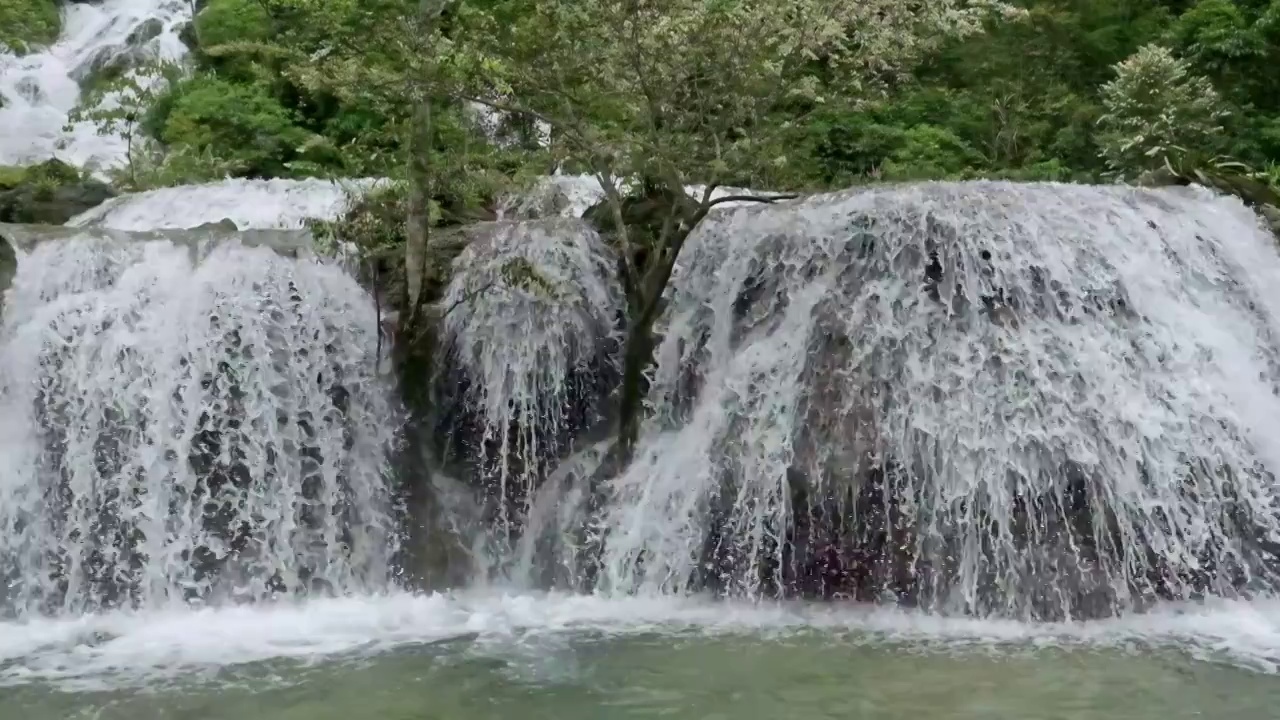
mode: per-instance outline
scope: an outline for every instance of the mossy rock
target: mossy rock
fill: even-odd
[[[75,216],[104,202],[117,194],[110,186],[81,174],[77,169],[58,160],[53,159],[23,170],[20,176],[14,169],[0,170],[0,223],[63,224]]]
[[[26,178],[27,168],[12,166],[0,166],[0,191],[9,190],[21,183]]]

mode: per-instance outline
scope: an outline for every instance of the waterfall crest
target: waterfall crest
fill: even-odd
[[[374,305],[355,281],[331,265],[230,241],[121,238],[121,234],[84,229],[22,248],[0,335],[0,573],[4,581],[0,604],[4,614],[59,613],[196,601],[238,601],[278,596],[376,591],[387,587],[397,543],[394,504],[384,470],[399,416],[375,369],[376,325]]]

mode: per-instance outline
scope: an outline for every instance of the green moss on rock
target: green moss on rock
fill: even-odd
[[[54,0],[2,0],[0,4],[0,44],[19,54],[24,54],[38,47],[50,44],[57,38],[61,25],[59,9]]]
[[[75,168],[55,159],[25,169],[0,168],[0,222],[13,223],[63,224],[76,215],[100,204],[117,194],[108,185],[83,175]]]

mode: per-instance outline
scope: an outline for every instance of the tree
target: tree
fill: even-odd
[[[1190,153],[1200,156],[1214,155],[1222,129],[1221,121],[1224,115],[1219,97],[1207,78],[1191,74],[1189,65],[1161,46],[1148,44],[1117,65],[1115,78],[1104,85],[1101,92],[1105,113],[1099,120],[1101,153],[1111,173],[1120,178],[1132,177],[1145,171],[1157,169]]]
[[[796,0],[782,4],[765,0],[510,0],[490,8],[477,4],[459,5],[453,61],[472,83],[464,98],[541,122],[551,130],[551,153],[561,165],[584,169],[600,180],[611,213],[629,311],[618,439],[622,461],[628,460],[638,432],[644,370],[651,361],[653,325],[659,314],[663,293],[687,236],[720,204],[731,200],[771,202],[785,196],[762,194],[716,196],[720,186],[767,183],[790,162],[784,142],[790,127],[829,103],[873,99],[948,38],[976,33],[993,14],[1013,12],[992,0]],[[626,186],[636,180],[647,196],[659,199],[663,211],[640,225],[627,217]],[[704,186],[697,194],[685,189],[694,181]]]
[[[154,60],[135,69],[109,77],[94,85],[68,115],[68,121],[63,130],[70,133],[74,123],[87,121],[94,124],[99,135],[118,134],[125,142],[125,162],[121,184],[132,190],[142,189],[139,180],[140,161],[147,151],[145,138],[140,131],[144,116],[159,94],[178,80],[182,69],[175,63],[159,60]]]

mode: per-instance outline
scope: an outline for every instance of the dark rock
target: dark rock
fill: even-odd
[[[16,253],[13,247],[4,237],[0,235],[0,314],[3,313],[5,294],[11,283],[17,268],[17,260]]]
[[[93,179],[84,177],[74,168],[56,159],[52,159],[28,169],[21,181],[0,193],[0,223],[63,224],[76,215],[98,205],[117,194],[110,186]]]
[[[181,42],[190,50],[197,50],[199,46],[199,39],[193,22],[187,22],[179,26],[177,30],[177,34]]]
[[[140,46],[153,39],[159,36],[163,30],[163,22],[157,18],[151,18],[137,25],[126,38],[126,42],[129,46],[134,47]]]
[[[118,78],[128,71],[140,68],[155,59],[154,51],[145,47],[132,47],[125,49],[107,47],[99,50],[84,62],[71,71],[70,75],[86,92],[97,86]]]
[[[33,105],[43,103],[43,93],[37,80],[32,77],[26,77],[15,83],[15,89],[21,98]]]
[[[233,232],[239,231],[238,225],[231,218],[225,218],[216,222],[209,222],[189,229],[193,231],[214,231],[223,230]]]

